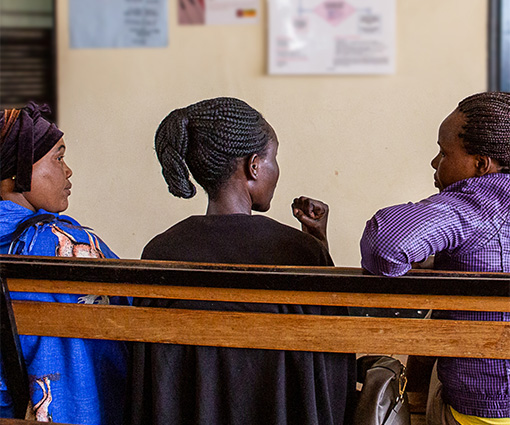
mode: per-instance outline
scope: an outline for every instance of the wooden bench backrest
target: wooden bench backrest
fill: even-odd
[[[132,260],[99,260],[2,256],[1,274],[12,291],[49,292],[242,302],[397,308],[491,311],[510,311],[510,275],[499,273],[439,273],[418,271],[396,278],[366,275],[359,269],[314,267],[289,267],[197,264]],[[510,322],[480,322],[360,317],[291,315],[281,314],[183,310],[97,305],[20,302],[13,302],[19,334],[23,334],[235,347],[318,351],[507,358],[510,351]]]
[[[304,315],[149,308],[122,306],[50,303],[19,301],[12,302],[16,324],[6,306],[9,302],[9,291],[66,293],[237,302],[388,308],[437,309],[510,312],[510,275],[499,273],[445,273],[418,271],[396,278],[366,275],[359,269],[345,268],[226,265],[146,261],[104,260],[0,256],[0,276],[4,295],[0,309],[2,324],[2,357],[12,356],[20,348],[16,346],[16,329],[21,334],[47,336],[72,337],[232,347],[313,351],[495,358],[508,358],[510,351],[510,322],[480,322],[391,318]],[[9,380],[16,394],[16,417],[22,418],[28,401],[28,386],[24,365],[12,358],[10,364],[16,364]]]

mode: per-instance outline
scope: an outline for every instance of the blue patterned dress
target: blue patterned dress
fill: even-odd
[[[121,424],[124,412],[127,358],[127,347],[120,342],[66,338],[27,336],[21,335],[20,340],[29,376],[31,398],[36,418],[40,421],[82,424]],[[102,258],[118,258],[99,237],[70,217],[41,210],[34,212],[9,201],[0,201],[0,254]],[[66,294],[47,294],[13,292],[10,297],[14,300],[23,300],[70,303],[125,304],[126,300],[118,297]],[[3,369],[0,361],[0,417],[12,417],[11,398],[5,385]],[[18,225],[28,220],[33,224],[20,233]]]

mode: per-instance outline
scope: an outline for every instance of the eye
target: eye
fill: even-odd
[[[64,155],[60,155],[62,156],[57,157],[57,159],[60,163],[61,162],[64,160]]]

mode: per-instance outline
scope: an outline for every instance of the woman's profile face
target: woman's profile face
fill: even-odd
[[[66,147],[62,137],[47,154],[33,165],[32,173],[31,190],[28,192],[23,192],[23,196],[33,208],[33,210],[43,209],[50,212],[57,213],[61,212],[67,209],[68,205],[68,198],[71,193],[71,183],[69,179],[73,173],[64,160],[64,155]]]
[[[278,150],[278,143],[276,135],[272,130],[268,143],[264,157],[260,159],[259,168],[259,176],[258,189],[253,199],[252,209],[255,211],[264,212],[269,210],[270,206],[279,177],[279,166],[276,158]]]
[[[477,176],[476,158],[475,155],[468,154],[464,146],[462,139],[459,135],[463,132],[463,126],[465,123],[465,118],[462,112],[455,110],[441,124],[438,137],[439,153],[431,160],[431,165],[436,171],[434,175],[435,186],[441,191],[452,184],[465,179]]]

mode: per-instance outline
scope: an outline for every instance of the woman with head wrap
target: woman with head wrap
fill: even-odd
[[[62,131],[42,117],[41,113],[50,111],[31,102],[25,108],[0,111],[0,158],[1,164],[0,199],[0,254],[106,258],[118,258],[104,242],[88,229],[83,227],[73,218],[58,214],[67,209],[71,185],[69,179],[73,173],[64,161],[65,145]],[[115,342],[21,335],[20,339],[29,377],[33,415],[37,420],[81,424],[120,424],[123,412],[126,369],[126,349],[124,344]],[[119,299],[89,295],[17,293],[12,292],[11,299],[52,302],[81,303],[120,303]],[[0,417],[12,416],[12,403],[0,365]]]
[[[278,140],[274,131],[261,114],[244,102],[233,98],[217,98],[200,102],[172,112],[162,121],[156,133],[155,147],[169,191],[175,196],[190,198],[197,192],[189,174],[204,188],[208,196],[207,214],[189,217],[157,236],[145,246],[142,257],[146,259],[225,263],[244,263],[274,265],[333,266],[332,260],[323,242],[310,235],[261,215],[252,215],[252,211],[267,212],[280,174],[277,159]],[[348,424],[347,414],[354,392],[354,355],[343,354],[240,349],[139,343],[134,345],[130,420],[131,424],[202,424],[206,425],[305,424]],[[233,311],[260,311],[269,313],[326,314],[323,308],[316,306],[254,304],[141,299],[136,302],[142,305],[169,308],[196,308],[210,310],[220,307]],[[320,218],[325,218],[325,205],[315,205]],[[344,313],[341,308],[333,313]]]

